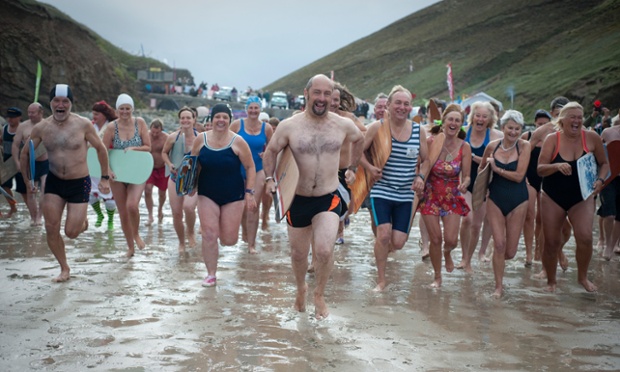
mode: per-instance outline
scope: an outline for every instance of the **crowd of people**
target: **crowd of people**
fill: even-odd
[[[73,96],[70,86],[57,83],[50,92],[51,116],[44,118],[44,107],[36,102],[28,107],[28,120],[21,122],[22,111],[14,106],[7,111],[7,124],[2,131],[3,161],[16,163],[15,191],[22,196],[33,226],[45,224],[48,246],[60,264],[61,272],[53,281],[64,282],[71,278],[60,224],[66,208],[65,235],[73,239],[88,228],[87,207],[91,205],[99,228],[107,216],[107,229],[113,230],[116,210],[127,245],[127,260],[147,246],[140,235],[140,204],[143,194],[148,213],[147,225],[155,223],[153,193],[158,188],[157,222],[162,223],[167,199],[181,254],[198,245],[195,226],[198,215],[202,255],[207,273],[201,286],[217,286],[219,245],[236,245],[240,234],[250,254],[258,253],[257,241],[258,227],[268,228],[271,195],[276,190],[274,175],[278,153],[289,146],[299,169],[299,181],[292,204],[286,215],[293,273],[297,290],[294,308],[305,312],[308,272],[314,273],[316,286],[313,291],[316,318],[329,316],[325,291],[333,266],[334,245],[346,243],[345,228],[358,207],[351,209],[352,186],[362,174],[368,181],[364,205],[371,213],[377,280],[374,290],[382,291],[387,287],[388,255],[406,246],[415,214],[419,209],[422,259],[430,259],[434,271],[433,288],[442,287],[442,264],[448,274],[458,268],[473,274],[472,259],[482,235],[478,259],[487,261],[486,246],[493,240],[492,264],[496,283],[493,296],[502,297],[505,262],[516,256],[520,239],[524,238],[526,267],[541,259],[549,292],[555,290],[558,263],[564,271],[569,263],[561,250],[572,234],[575,240],[579,283],[589,292],[598,290],[588,277],[588,267],[593,254],[593,229],[595,210],[599,203],[599,249],[606,261],[620,251],[620,182],[617,174],[608,175],[610,168],[604,145],[620,139],[620,121],[597,101],[590,116],[579,103],[558,96],[551,102],[550,111],[539,109],[533,119],[535,130],[524,132],[526,119],[518,110],[502,110],[490,102],[476,102],[466,110],[457,104],[438,104],[440,120],[429,120],[423,115],[412,117],[412,92],[397,84],[388,94],[378,93],[374,107],[375,120],[367,124],[347,86],[318,74],[309,80],[304,90],[305,108],[281,122],[262,113],[262,97],[249,96],[245,103],[247,118],[234,120],[230,106],[221,102],[211,108],[208,122],[199,123],[197,110],[185,106],[178,111],[178,128],[167,134],[159,118],[148,124],[134,113],[134,98],[124,93],[117,97],[115,108],[103,100],[92,105],[92,120],[72,112]],[[154,167],[147,181],[140,184],[118,182],[107,154],[110,149],[151,153]],[[187,194],[176,192],[181,169],[171,153],[178,144],[187,156],[196,156],[198,166],[196,186]],[[596,164],[592,194],[584,199],[580,190],[577,160],[591,154]],[[9,206],[8,219],[17,211],[12,179],[1,181]],[[93,147],[101,168],[101,177],[90,176],[86,160],[89,147]],[[31,181],[28,139],[38,148],[42,143],[47,151],[36,153],[35,174]],[[476,184],[488,179],[478,175],[486,171],[492,174],[481,195]],[[455,265],[451,252],[460,245],[461,261]],[[374,151],[386,151],[382,161],[372,155]],[[389,147],[381,144],[383,133],[388,133]],[[614,181],[602,187],[609,176]]]

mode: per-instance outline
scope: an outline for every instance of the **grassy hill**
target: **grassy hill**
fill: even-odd
[[[620,26],[619,18],[620,0],[595,1],[591,0],[528,0],[524,1],[502,0],[445,0],[406,17],[373,34],[361,39],[270,84],[265,89],[301,92],[309,77],[317,73],[327,74],[334,69],[335,79],[343,83],[359,97],[371,100],[381,91],[388,93],[393,85],[401,84],[417,95],[416,104],[422,104],[422,100],[435,96],[449,101],[446,79],[447,63],[452,62],[455,95],[472,95],[482,90],[503,102],[505,108],[510,108],[508,89],[514,89],[514,108],[522,111],[529,119],[537,108],[548,109],[550,101],[556,96],[563,95],[583,104],[587,112],[595,99],[600,99],[608,107],[615,110],[620,106]],[[410,60],[413,64],[413,72],[409,71]]]

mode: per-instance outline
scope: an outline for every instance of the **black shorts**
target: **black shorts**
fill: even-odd
[[[293,227],[300,228],[311,226],[313,217],[319,213],[328,211],[333,212],[340,216],[341,204],[340,198],[336,192],[333,192],[322,196],[314,197],[309,197],[296,195],[286,216],[288,224]]]
[[[91,188],[91,184],[90,175],[82,178],[67,180],[60,179],[51,172],[49,172],[45,186],[44,193],[56,194],[69,203],[87,203],[89,200]]]

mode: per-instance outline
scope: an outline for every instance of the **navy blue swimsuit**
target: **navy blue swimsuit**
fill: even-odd
[[[240,171],[241,163],[239,158],[232,149],[232,145],[237,135],[235,134],[230,142],[226,147],[215,149],[210,147],[207,142],[207,136],[205,132],[204,137],[204,145],[200,150],[198,157],[198,161],[201,167],[198,179],[198,195],[206,196],[220,206],[236,201],[243,200],[245,196],[245,184]]]
[[[525,177],[518,183],[507,179],[502,176],[501,173],[494,173],[493,178],[489,186],[489,197],[498,207],[504,216],[506,216],[517,207],[528,200],[528,192]],[[496,166],[507,171],[517,171],[518,159],[507,164],[502,163],[495,159]],[[504,141],[501,141],[499,145],[495,149],[492,154],[494,154]],[[520,154],[518,144],[517,142],[516,146],[518,155]]]

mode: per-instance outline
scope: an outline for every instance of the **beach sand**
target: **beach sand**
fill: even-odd
[[[421,260],[417,222],[405,249],[390,256],[387,271],[390,284],[383,293],[374,293],[376,274],[368,213],[362,209],[345,232],[345,245],[335,247],[335,266],[325,294],[331,314],[326,320],[316,321],[311,294],[306,314],[293,311],[295,293],[285,223],[278,224],[272,219],[269,230],[258,233],[258,255],[248,255],[245,243],[221,248],[217,287],[204,289],[200,284],[206,273],[199,246],[180,258],[169,208],[162,224],[140,227],[148,247],[130,260],[123,259],[126,249],[117,214],[114,232],[94,228],[95,214],[89,214],[91,228],[75,240],[65,239],[72,280],[58,285],[50,281],[59,274],[59,266],[46,244],[44,228],[29,228],[25,207],[21,203],[18,217],[0,221],[0,371],[50,370],[59,371],[109,370],[118,371],[430,371],[587,371],[620,370],[620,294],[618,257],[608,263],[595,254],[590,265],[590,278],[600,288],[597,294],[586,293],[577,283],[573,238],[565,249],[571,263],[567,273],[558,269],[558,291],[554,294],[545,293],[546,281],[533,278],[541,266],[539,262],[525,269],[523,245],[514,260],[506,262],[505,295],[498,300],[491,297],[494,285],[491,263],[475,263],[473,276],[458,270],[443,274],[443,288],[432,290],[433,271],[430,262]],[[142,222],[146,221],[146,211],[142,203]],[[307,275],[312,290],[315,277]],[[458,261],[460,248],[453,255]]]

